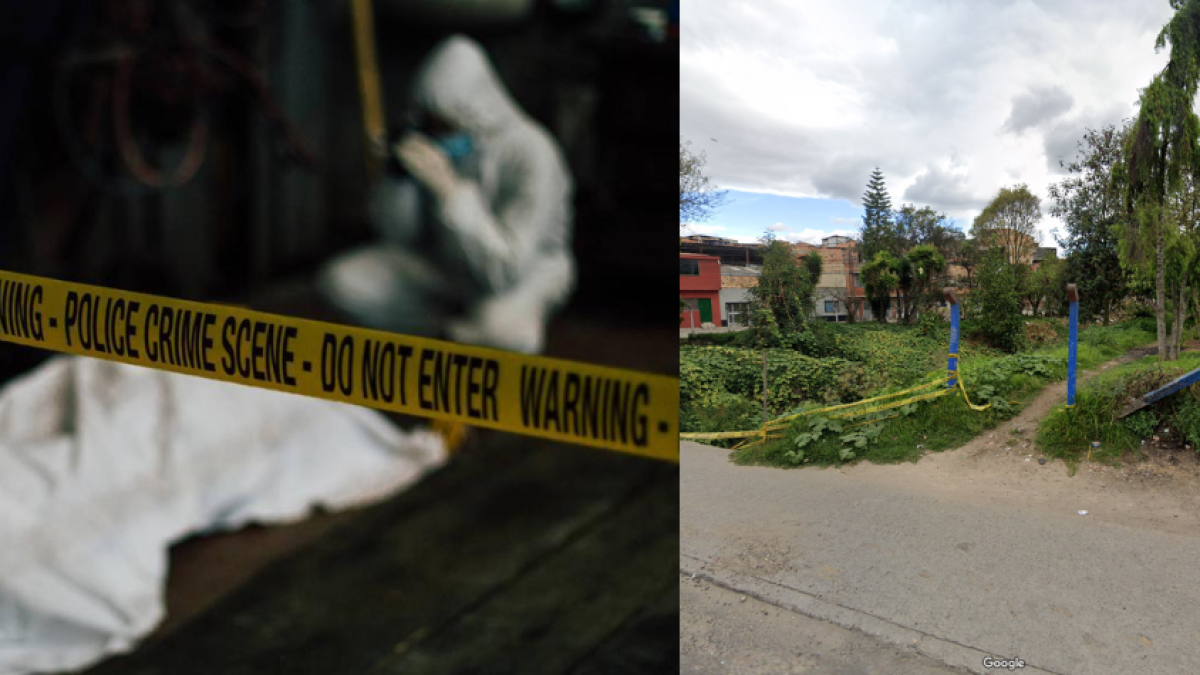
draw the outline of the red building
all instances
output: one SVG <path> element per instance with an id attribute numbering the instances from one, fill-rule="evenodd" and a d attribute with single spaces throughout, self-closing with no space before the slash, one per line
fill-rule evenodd
<path id="1" fill-rule="evenodd" d="M 689 310 L 682 313 L 680 328 L 700 327 L 704 324 L 721 325 L 719 296 L 721 287 L 720 258 L 715 256 L 686 253 L 680 253 L 680 296 L 689 306 Z"/>

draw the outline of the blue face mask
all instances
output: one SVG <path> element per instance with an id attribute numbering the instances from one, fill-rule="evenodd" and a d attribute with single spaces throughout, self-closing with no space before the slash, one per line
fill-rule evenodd
<path id="1" fill-rule="evenodd" d="M 438 144 L 447 153 L 449 157 L 457 163 L 469 157 L 473 149 L 472 143 L 470 137 L 464 133 L 456 133 L 438 137 L 436 140 Z"/>

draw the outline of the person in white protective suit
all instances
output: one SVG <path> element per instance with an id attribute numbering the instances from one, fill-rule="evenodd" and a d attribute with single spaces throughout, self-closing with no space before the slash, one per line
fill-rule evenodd
<path id="1" fill-rule="evenodd" d="M 374 191 L 371 216 L 385 241 L 347 253 L 324 268 L 318 278 L 318 289 L 327 299 L 365 325 L 406 334 L 429 336 L 529 353 L 542 351 L 546 325 L 553 312 L 564 304 L 574 284 L 574 265 L 570 250 L 572 181 L 558 146 L 547 131 L 527 116 L 510 97 L 481 47 L 469 38 L 455 35 L 443 41 L 425 61 L 414 84 L 413 101 L 420 131 L 406 133 L 388 148 L 408 176 L 387 176 Z"/>

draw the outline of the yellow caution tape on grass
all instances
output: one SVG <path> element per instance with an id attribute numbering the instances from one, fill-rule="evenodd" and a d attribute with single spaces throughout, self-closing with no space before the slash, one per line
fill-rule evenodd
<path id="1" fill-rule="evenodd" d="M 864 400 L 849 404 L 843 404 L 809 411 L 773 420 L 759 429 L 746 431 L 710 432 L 691 432 L 678 434 L 681 439 L 690 440 L 710 440 L 761 436 L 765 432 L 775 432 L 787 427 L 782 423 L 804 416 L 862 405 L 870 402 L 894 397 L 898 395 L 946 383 L 943 379 L 904 391 Z M 914 402 L 938 397 L 951 393 L 951 389 L 944 390 L 891 403 L 859 410 L 855 410 L 839 415 L 830 416 L 830 419 L 841 419 L 855 417 L 878 411 L 902 406 Z"/>
<path id="2" fill-rule="evenodd" d="M 857 410 L 839 415 L 831 416 L 831 419 L 840 419 L 857 417 L 881 411 L 900 407 L 912 403 L 939 397 L 943 396 L 951 392 L 951 388 L 942 390 L 906 399 L 900 401 L 872 407 L 862 410 Z"/>
<path id="3" fill-rule="evenodd" d="M 845 419 L 857 417 L 947 395 L 960 388 L 965 400 L 970 409 L 980 411 L 990 408 L 993 404 L 981 405 L 972 404 L 969 400 L 961 374 L 956 370 L 951 370 L 949 375 L 925 384 L 898 392 L 846 404 L 811 410 L 771 420 L 759 429 L 746 431 L 682 433 L 678 437 L 688 440 L 710 440 L 740 438 L 747 440 L 732 449 L 737 449 L 763 441 L 768 433 L 781 431 L 789 421 L 800 417 L 849 408 L 856 409 L 837 415 L 832 415 L 829 419 Z M 864 404 L 891 398 L 944 384 L 952 378 L 958 378 L 954 387 L 881 405 L 859 409 Z M 877 420 L 872 420 L 861 424 L 866 424 Z"/>
<path id="4" fill-rule="evenodd" d="M 0 271 L 0 340 L 36 347 L 364 406 L 452 423 L 466 424 L 677 462 L 678 378 L 652 374 L 275 315 L 223 305 L 193 302 Z"/>
<path id="5" fill-rule="evenodd" d="M 955 370 L 954 372 L 958 379 L 956 385 L 962 392 L 967 405 L 973 410 L 978 411 L 982 411 L 990 408 L 993 404 L 981 405 L 983 406 L 972 404 L 969 400 L 962 377 Z"/>
<path id="6" fill-rule="evenodd" d="M 769 428 L 779 427 L 784 423 L 803 416 L 808 416 L 820 413 L 860 406 L 872 402 L 896 397 L 913 392 L 944 384 L 948 381 L 950 377 L 944 377 L 928 383 L 897 392 L 862 400 L 856 402 L 801 412 L 769 421 L 765 426 Z"/>

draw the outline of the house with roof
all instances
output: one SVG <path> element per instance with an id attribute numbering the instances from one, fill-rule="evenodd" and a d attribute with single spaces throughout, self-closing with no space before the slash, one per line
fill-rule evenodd
<path id="1" fill-rule="evenodd" d="M 680 296 L 689 308 L 681 314 L 680 329 L 708 327 L 714 327 L 721 324 L 720 292 L 721 288 L 721 268 L 720 259 L 716 256 L 681 252 L 679 256 L 680 270 Z"/>

